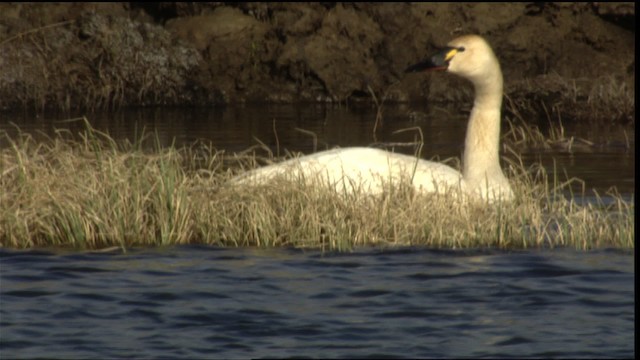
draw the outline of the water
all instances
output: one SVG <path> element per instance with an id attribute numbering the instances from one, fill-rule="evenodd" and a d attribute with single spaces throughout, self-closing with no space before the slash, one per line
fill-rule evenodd
<path id="1" fill-rule="evenodd" d="M 192 144 L 195 140 L 203 140 L 217 149 L 232 152 L 245 150 L 251 146 L 263 143 L 271 149 L 274 155 L 285 155 L 287 150 L 308 153 L 338 146 L 365 146 L 387 144 L 396 145 L 385 148 L 413 155 L 416 149 L 415 142 L 423 140 L 421 156 L 427 160 L 437 156 L 441 159 L 461 156 L 466 128 L 468 113 L 454 108 L 402 104 L 384 107 L 384 120 L 374 133 L 376 109 L 366 105 L 335 107 L 313 104 L 303 106 L 275 105 L 217 108 L 159 108 L 126 110 L 114 114 L 106 113 L 86 114 L 82 113 L 58 114 L 0 113 L 0 131 L 16 137 L 18 127 L 39 140 L 53 135 L 56 129 L 65 129 L 75 134 L 86 127 L 82 121 L 68 122 L 67 119 L 86 115 L 94 128 L 108 133 L 117 141 L 128 140 L 132 142 L 139 140 L 143 131 L 157 134 L 158 142 L 163 146 Z M 633 127 L 613 126 L 602 127 L 579 125 L 574 127 L 564 124 L 566 136 L 583 137 L 608 146 L 597 146 L 590 148 L 578 147 L 572 152 L 559 149 L 542 151 L 526 150 L 520 154 L 525 164 L 542 163 L 550 175 L 557 174 L 560 182 L 574 177 L 584 180 L 586 192 L 594 189 L 602 195 L 614 185 L 622 195 L 635 193 L 635 132 Z M 0 149 L 9 145 L 0 136 Z M 573 190 L 580 193 L 582 186 L 576 183 Z M 417 120 L 410 113 L 423 113 Z M 149 146 L 155 145 L 155 139 L 150 137 Z M 398 134 L 397 130 L 408 130 Z M 267 152 L 257 150 L 260 155 Z"/>
<path id="2" fill-rule="evenodd" d="M 0 358 L 221 358 L 308 357 L 568 357 L 635 357 L 634 254 L 630 251 L 604 250 L 584 252 L 564 249 L 505 252 L 482 249 L 459 251 L 437 251 L 421 248 L 385 249 L 359 249 L 347 255 L 288 249 L 226 249 L 198 246 L 130 250 L 126 253 L 82 253 L 57 250 L 18 251 L 0 248 Z M 423 157 L 460 157 L 467 117 L 450 109 L 432 108 L 422 120 L 413 121 L 408 114 L 412 107 L 388 108 L 378 132 L 373 133 L 375 108 L 330 108 L 312 105 L 305 107 L 276 106 L 214 109 L 151 109 L 87 116 L 94 127 L 118 139 L 137 140 L 143 129 L 156 132 L 161 146 L 189 144 L 196 140 L 206 140 L 222 151 L 240 151 L 261 141 L 281 155 L 287 150 L 310 152 L 330 147 L 396 143 L 395 150 L 412 154 L 415 148 L 398 145 L 424 138 Z M 541 162 L 549 172 L 584 179 L 585 187 L 603 193 L 613 185 L 626 197 L 635 193 L 635 153 L 613 142 L 614 146 L 576 151 L 533 151 L 522 154 L 526 164 Z M 60 127 L 74 133 L 85 127 L 81 122 L 59 122 L 82 114 L 35 116 L 0 113 L 0 129 L 15 137 L 14 123 L 37 139 L 44 139 Z M 619 129 L 599 136 L 621 139 Z M 422 128 L 398 134 L 393 131 L 414 127 Z M 579 129 L 566 129 L 578 136 L 582 136 Z M 634 145 L 633 130 L 628 135 Z M 1 139 L 0 148 L 9 145 Z"/>
<path id="3" fill-rule="evenodd" d="M 606 250 L 583 252 L 562 249 L 509 252 L 485 250 L 441 251 L 413 248 L 380 250 L 364 249 L 348 254 L 323 254 L 317 251 L 249 249 L 226 249 L 198 246 L 135 250 L 122 254 L 0 250 L 2 264 L 1 281 L 0 333 L 2 358 L 158 358 L 387 357 L 410 358 L 439 357 L 634 357 L 634 256 L 629 252 Z"/>

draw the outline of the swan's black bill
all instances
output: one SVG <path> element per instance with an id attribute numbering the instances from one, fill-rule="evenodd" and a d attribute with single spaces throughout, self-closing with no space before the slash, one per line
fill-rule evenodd
<path id="1" fill-rule="evenodd" d="M 428 59 L 418 63 L 410 66 L 406 70 L 405 68 L 405 73 L 426 71 L 429 70 L 446 70 L 449 65 L 449 61 L 459 52 L 465 51 L 463 47 L 458 48 L 452 47 L 445 47 L 435 54 Z"/>

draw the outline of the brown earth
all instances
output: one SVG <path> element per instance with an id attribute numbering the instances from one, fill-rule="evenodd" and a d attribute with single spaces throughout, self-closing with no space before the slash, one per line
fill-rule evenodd
<path id="1" fill-rule="evenodd" d="M 633 3 L 486 3 L 410 4 L 406 3 L 62 3 L 1 3 L 0 8 L 0 109 L 38 108 L 105 108 L 133 105 L 207 105 L 244 102 L 350 101 L 371 100 L 371 91 L 389 101 L 459 100 L 470 96 L 471 88 L 452 76 L 405 75 L 402 71 L 457 35 L 474 33 L 486 36 L 499 57 L 505 77 L 505 90 L 512 104 L 535 107 L 539 102 L 546 108 L 565 104 L 577 118 L 593 113 L 594 106 L 611 121 L 635 122 L 635 9 Z"/>

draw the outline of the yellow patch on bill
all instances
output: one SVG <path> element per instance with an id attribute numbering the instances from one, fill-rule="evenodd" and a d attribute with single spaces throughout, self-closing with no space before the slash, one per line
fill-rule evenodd
<path id="1" fill-rule="evenodd" d="M 446 53 L 444 61 L 448 61 L 456 55 L 458 51 L 458 49 L 452 49 Z"/>

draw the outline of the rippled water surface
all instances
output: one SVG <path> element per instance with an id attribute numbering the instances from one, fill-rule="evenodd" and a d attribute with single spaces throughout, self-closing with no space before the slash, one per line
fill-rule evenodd
<path id="1" fill-rule="evenodd" d="M 438 251 L 412 248 L 396 250 L 361 250 L 348 254 L 324 254 L 319 251 L 251 249 L 226 249 L 196 246 L 135 250 L 123 253 L 70 253 L 0 249 L 1 270 L 0 334 L 1 358 L 206 358 L 303 357 L 451 357 L 468 356 L 507 357 L 634 357 L 634 255 L 630 252 L 604 250 L 585 252 L 559 249 L 509 252 L 484 250 Z"/>
<path id="2" fill-rule="evenodd" d="M 609 250 L 584 252 L 560 249 L 508 252 L 486 250 L 438 251 L 414 248 L 390 250 L 361 249 L 349 254 L 324 254 L 317 251 L 219 248 L 190 246 L 131 250 L 126 253 L 89 253 L 50 251 L 18 251 L 0 248 L 0 358 L 135 358 L 394 357 L 634 357 L 634 253 Z M 384 121 L 375 126 L 376 108 L 336 108 L 311 105 L 304 107 L 280 106 L 203 109 L 147 109 L 110 114 L 88 114 L 92 127 L 110 134 L 117 141 L 138 141 L 143 130 L 154 133 L 153 142 L 162 146 L 191 144 L 194 140 L 208 141 L 214 148 L 232 153 L 262 142 L 280 156 L 288 150 L 310 152 L 338 146 L 392 145 L 395 151 L 413 153 L 416 148 L 402 146 L 422 139 L 422 158 L 461 156 L 467 115 L 457 109 L 431 108 L 423 116 L 413 117 L 413 106 L 386 107 Z M 569 135 L 600 140 L 608 145 L 572 149 L 522 152 L 524 164 L 542 163 L 549 173 L 584 180 L 584 188 L 603 194 L 613 185 L 628 199 L 635 194 L 635 132 L 624 129 L 596 129 L 597 136 L 567 128 Z M 44 142 L 61 128 L 73 135 L 86 128 L 83 122 L 63 120 L 85 114 L 37 115 L 0 113 L 0 131 L 10 137 L 0 137 L 0 148 L 11 146 L 8 139 L 23 131 Z"/>

